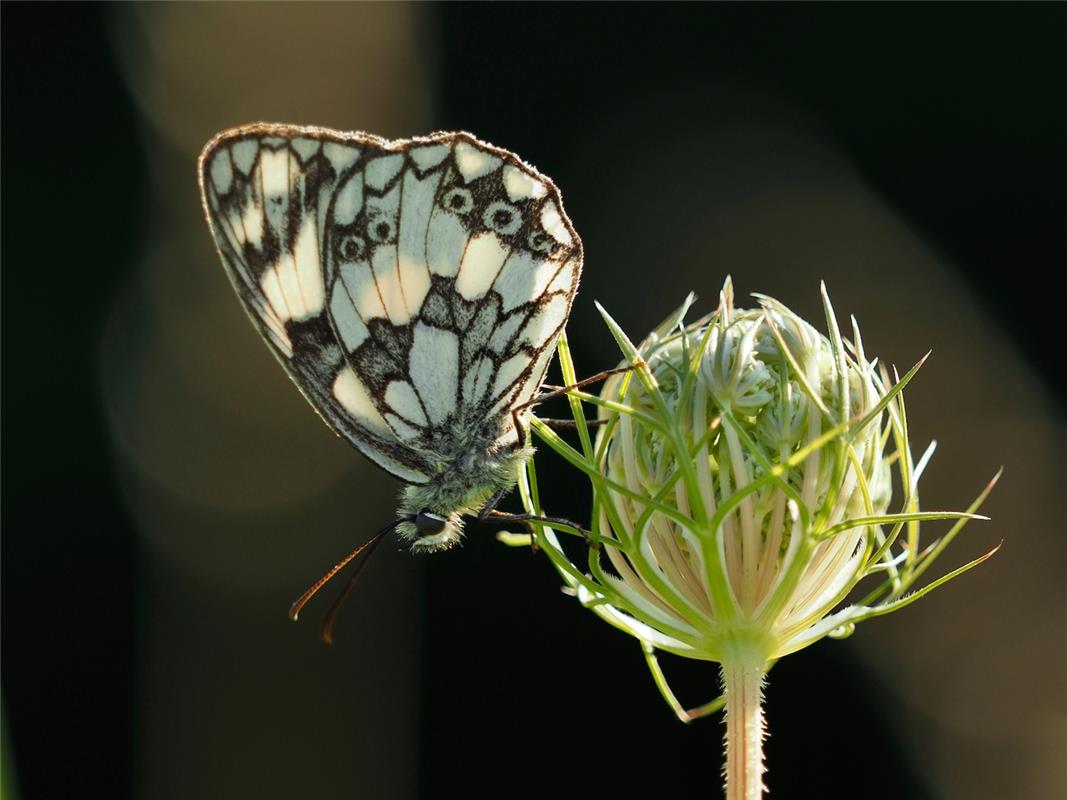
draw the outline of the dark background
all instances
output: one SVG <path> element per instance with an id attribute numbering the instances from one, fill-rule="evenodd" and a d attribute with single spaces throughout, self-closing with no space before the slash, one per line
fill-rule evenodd
<path id="1" fill-rule="evenodd" d="M 153 37 L 204 9 L 3 4 L 3 672 L 5 797 L 225 795 L 288 796 L 322 789 L 365 796 L 546 796 L 658 790 L 717 796 L 722 729 L 715 718 L 685 727 L 672 719 L 646 674 L 637 644 L 600 623 L 558 592 L 559 579 L 541 558 L 503 548 L 475 524 L 464 549 L 417 562 L 393 551 L 382 556 L 339 622 L 339 646 L 328 652 L 314 641 L 316 606 L 298 628 L 284 622 L 286 604 L 334 557 L 387 519 L 396 485 L 363 465 L 336 467 L 375 500 L 345 506 L 344 486 L 296 501 L 283 512 L 213 506 L 210 521 L 156 475 L 143 478 L 122 431 L 131 408 L 153 407 L 153 341 L 167 339 L 170 317 L 138 299 L 160 290 L 138 276 L 179 228 L 196 255 L 177 257 L 220 279 L 211 288 L 234 331 L 248 327 L 223 282 L 197 207 L 191 153 L 145 98 L 169 89 L 139 84 L 157 57 L 196 62 L 226 38 L 190 36 L 176 54 Z M 932 318 L 951 336 L 958 328 L 980 381 L 956 377 L 925 391 L 926 439 L 936 435 L 953 387 L 999 399 L 969 419 L 959 441 L 981 440 L 991 450 L 949 462 L 965 489 L 932 497 L 933 506 L 963 506 L 1032 427 L 1052 449 L 1063 440 L 1062 292 L 1067 78 L 1063 5 L 931 5 L 474 6 L 378 6 L 374 19 L 404 13 L 419 64 L 421 127 L 377 130 L 391 137 L 459 127 L 520 153 L 555 179 L 587 248 L 586 274 L 570 331 L 580 366 L 606 366 L 614 357 L 590 303 L 600 297 L 635 335 L 661 318 L 691 286 L 710 302 L 725 274 L 813 313 L 824 265 L 841 312 L 874 319 L 878 345 Z M 945 559 L 959 564 L 1006 537 L 1006 551 L 960 584 L 998 609 L 1046 584 L 1044 628 L 1026 658 L 1051 665 L 1037 677 L 1018 672 L 1020 613 L 970 634 L 966 684 L 949 625 L 983 615 L 980 607 L 918 604 L 900 616 L 938 619 L 910 646 L 908 619 L 869 623 L 848 644 L 822 643 L 776 666 L 767 689 L 769 784 L 775 797 L 1062 797 L 1063 717 L 1036 718 L 1035 695 L 1063 702 L 1061 493 L 1040 494 L 1040 456 L 1024 453 L 989 527 Z M 897 278 L 867 249 L 842 270 L 821 262 L 823 245 L 855 220 L 820 204 L 840 164 L 938 268 Z M 781 240 L 770 253 L 729 243 L 729 232 L 754 223 L 738 212 L 784 174 L 819 224 L 752 231 L 751 242 Z M 962 701 L 1011 741 L 969 740 L 965 722 L 941 720 L 937 705 L 908 704 L 911 683 L 926 681 L 921 697 L 942 697 L 954 680 L 983 690 Z M 172 98 L 175 118 L 197 118 L 196 139 L 274 110 L 212 115 L 196 91 Z M 669 662 L 682 702 L 701 703 L 717 692 L 713 666 Z M 284 450 L 317 422 L 294 400 L 308 427 L 265 440 L 263 460 L 306 458 L 293 469 L 316 472 L 316 461 Z M 583 500 L 558 469 L 545 490 L 563 513 L 581 518 Z M 240 346 L 262 365 L 264 396 L 292 392 L 249 333 Z M 346 522 L 328 534 L 304 519 L 323 496 Z M 369 128 L 356 108 L 286 121 Z M 366 707 L 411 720 L 397 732 L 358 720 Z M 373 61 L 385 93 L 403 108 L 405 86 Z M 1009 677 L 1034 688 L 1015 704 L 997 705 Z M 220 541 L 218 530 L 272 528 L 278 536 Z M 357 672 L 387 653 L 407 672 Z M 275 6 L 300 38 L 302 7 Z M 167 463 L 182 475 L 202 468 L 195 453 Z M 322 435 L 331 463 L 359 460 Z M 321 76 L 344 103 L 347 74 Z M 921 641 L 944 642 L 948 651 L 923 661 Z M 1038 526 L 1013 521 L 1036 505 L 1046 513 Z M 396 607 L 417 626 L 397 634 Z M 900 648 L 878 650 L 879 625 Z M 1034 731 L 1036 744 L 1013 733 L 1008 721 Z M 917 345 L 892 357 L 912 362 L 924 351 Z M 231 14 L 264 14 L 263 6 L 243 5 Z M 787 204 L 768 219 L 798 219 Z M 225 391 L 229 355 L 214 382 Z"/>

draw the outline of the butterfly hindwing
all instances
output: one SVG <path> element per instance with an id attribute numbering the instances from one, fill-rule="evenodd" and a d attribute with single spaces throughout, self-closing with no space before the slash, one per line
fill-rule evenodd
<path id="1" fill-rule="evenodd" d="M 203 150 L 200 165 L 203 201 L 223 262 L 247 310 L 287 371 L 330 426 L 383 468 L 413 484 L 430 480 L 449 454 L 440 452 L 469 441 L 503 440 L 510 431 L 512 407 L 529 399 L 539 387 L 574 298 L 581 269 L 581 247 L 551 182 L 515 157 L 464 134 L 437 134 L 426 138 L 391 142 L 363 134 L 342 134 L 322 129 L 260 124 L 222 133 Z"/>

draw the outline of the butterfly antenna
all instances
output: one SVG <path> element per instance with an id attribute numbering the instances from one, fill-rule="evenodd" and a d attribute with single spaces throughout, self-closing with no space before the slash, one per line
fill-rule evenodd
<path id="1" fill-rule="evenodd" d="M 382 529 L 369 540 L 361 544 L 333 567 L 292 604 L 289 611 L 289 617 L 293 622 L 297 621 L 300 613 L 313 596 L 341 570 L 354 559 L 369 548 L 371 552 L 384 536 L 396 527 L 403 520 L 397 519 Z M 366 562 L 365 560 L 357 570 L 352 580 L 340 599 L 343 599 L 362 570 Z M 340 603 L 336 602 L 327 619 L 331 619 Z"/>
<path id="2" fill-rule="evenodd" d="M 329 609 L 323 621 L 320 633 L 321 640 L 328 645 L 333 645 L 333 627 L 334 619 L 368 563 L 376 547 L 384 537 L 387 530 L 378 534 L 366 544 L 366 556 L 358 565 L 344 588 L 339 594 Z"/>

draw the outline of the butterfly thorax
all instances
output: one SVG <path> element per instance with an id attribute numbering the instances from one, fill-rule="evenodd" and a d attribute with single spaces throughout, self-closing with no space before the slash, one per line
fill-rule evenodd
<path id="1" fill-rule="evenodd" d="M 512 487 L 516 481 L 516 469 L 532 455 L 533 447 L 500 445 L 498 440 L 483 441 L 480 435 L 470 435 L 470 429 L 457 424 L 449 436 L 433 442 L 432 457 L 437 467 L 434 475 L 425 483 L 409 485 L 401 493 L 398 517 L 404 520 L 396 528 L 398 535 L 409 543 L 413 551 L 431 552 L 446 549 L 460 542 L 463 532 L 463 515 L 475 515 L 497 494 Z M 422 533 L 410 519 L 426 510 L 444 519 L 446 523 L 440 532 L 429 535 Z"/>

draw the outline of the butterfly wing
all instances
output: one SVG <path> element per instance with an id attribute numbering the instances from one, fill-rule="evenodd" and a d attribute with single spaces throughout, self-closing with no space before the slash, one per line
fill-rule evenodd
<path id="1" fill-rule="evenodd" d="M 582 251 L 579 239 L 564 214 L 556 187 L 540 176 L 523 171 L 515 164 L 506 164 L 483 178 L 473 216 L 477 221 L 462 260 L 456 289 L 462 297 L 474 296 L 479 308 L 464 338 L 464 368 L 463 407 L 472 409 L 487 408 L 490 420 L 503 413 L 506 428 L 510 425 L 510 409 L 530 399 L 540 386 L 553 355 L 555 343 L 568 318 L 581 273 Z"/>
<path id="2" fill-rule="evenodd" d="M 289 126 L 259 124 L 221 133 L 200 156 L 201 197 L 224 265 L 249 314 L 289 374 L 322 417 L 338 433 L 382 467 L 408 482 L 423 483 L 444 468 L 442 456 L 459 446 L 458 439 L 500 438 L 507 435 L 511 408 L 529 398 L 540 385 L 573 300 L 581 270 L 581 246 L 551 182 L 511 154 L 461 133 L 390 142 L 368 135 Z"/>

